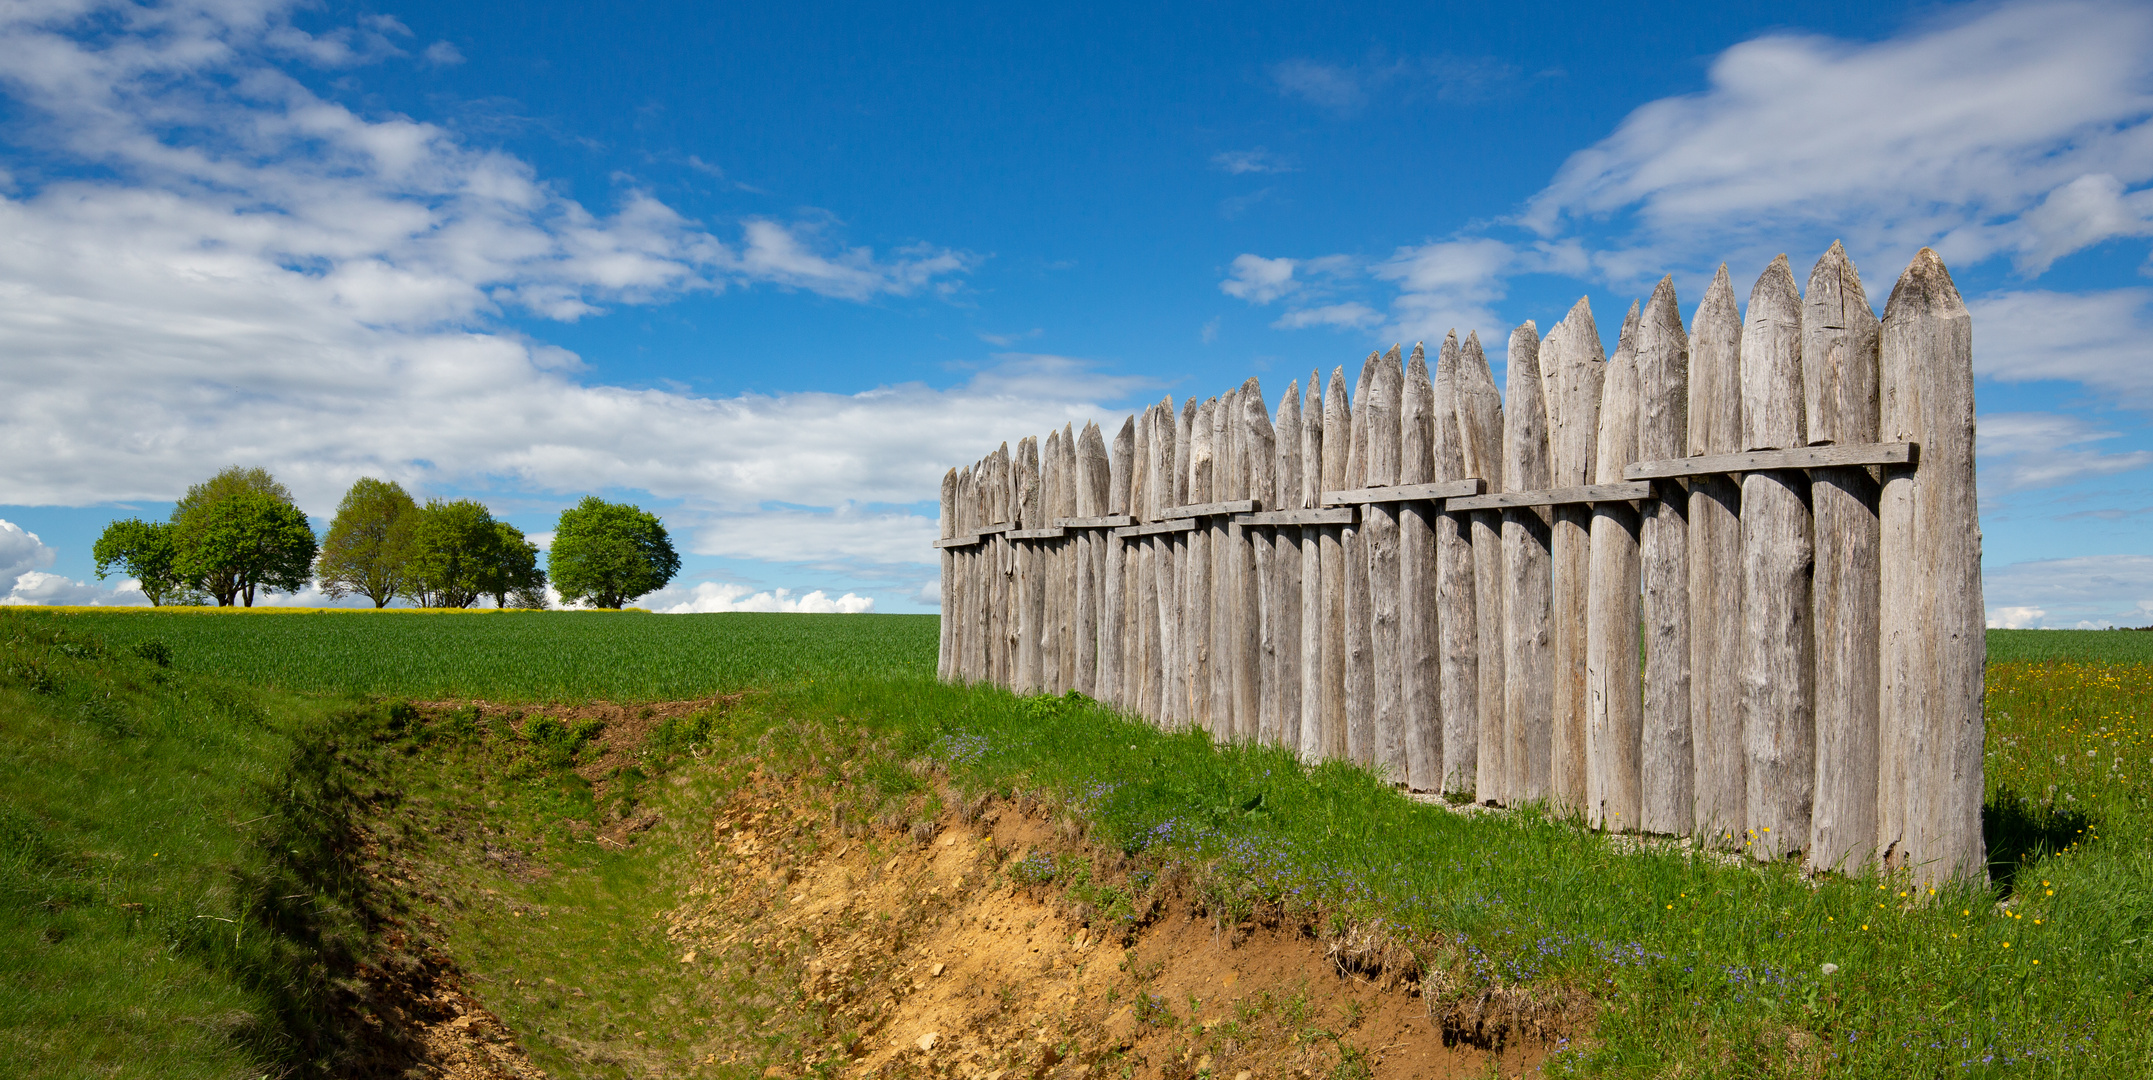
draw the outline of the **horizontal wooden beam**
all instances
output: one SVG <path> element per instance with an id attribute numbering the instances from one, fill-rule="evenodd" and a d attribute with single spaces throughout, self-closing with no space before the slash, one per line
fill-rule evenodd
<path id="1" fill-rule="evenodd" d="M 1247 499 L 1170 507 L 1162 510 L 1160 516 L 1165 520 L 1257 512 L 1262 509 L 1260 500 Z"/>
<path id="2" fill-rule="evenodd" d="M 1543 506 L 1642 499 L 1652 496 L 1651 485 L 1645 482 L 1621 482 L 1615 483 L 1521 492 L 1508 492 L 1448 500 L 1443 507 L 1447 511 L 1455 511 Z"/>
<path id="3" fill-rule="evenodd" d="M 1434 483 L 1329 491 L 1322 493 L 1325 506 L 1336 506 L 1426 500 L 1442 500 L 1479 495 L 1485 490 L 1485 482 L 1477 477 L 1460 480 Z"/>
<path id="4" fill-rule="evenodd" d="M 1917 444 L 1902 442 L 1816 446 L 1777 450 L 1766 450 L 1641 462 L 1625 467 L 1625 479 L 1644 480 L 1780 469 L 1792 469 L 1914 463 L 1918 455 Z"/>
<path id="5" fill-rule="evenodd" d="M 1117 538 L 1131 538 L 1152 535 L 1193 531 L 1197 525 L 1192 517 L 1117 528 L 1109 534 Z"/>
<path id="6" fill-rule="evenodd" d="M 1238 524 L 1266 526 L 1335 525 L 1354 524 L 1357 518 L 1357 511 L 1350 506 L 1332 508 L 1288 510 L 1234 515 L 1233 521 Z"/>
<path id="7" fill-rule="evenodd" d="M 1134 519 L 1128 515 L 1108 515 L 1093 517 L 1069 517 L 1056 519 L 1055 525 L 1064 528 L 1112 528 L 1128 526 L 1134 523 Z"/>
<path id="8" fill-rule="evenodd" d="M 973 531 L 982 536 L 995 535 L 1010 531 L 1018 527 L 1013 523 L 1002 522 L 980 526 Z"/>
<path id="9" fill-rule="evenodd" d="M 979 535 L 962 535 L 954 537 L 936 540 L 932 546 L 938 549 L 965 547 L 978 544 L 983 538 Z"/>
<path id="10" fill-rule="evenodd" d="M 1022 529 L 1011 530 L 1003 534 L 1006 539 L 1014 540 L 1054 539 L 1064 537 L 1065 531 L 1061 528 L 1055 526 L 1050 528 Z"/>

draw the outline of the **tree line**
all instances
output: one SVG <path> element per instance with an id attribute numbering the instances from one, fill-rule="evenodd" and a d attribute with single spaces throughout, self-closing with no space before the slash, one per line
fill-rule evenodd
<path id="1" fill-rule="evenodd" d="M 327 533 L 319 539 L 287 488 L 263 469 L 233 466 L 188 489 L 167 521 L 121 520 L 108 525 L 92 550 L 98 578 L 118 571 L 135 578 L 152 605 L 252 606 L 259 592 L 299 592 L 315 581 L 328 597 L 365 596 L 379 609 L 400 597 L 419 607 L 467 608 L 487 597 L 503 608 L 547 608 L 549 583 L 564 602 L 613 609 L 664 586 L 678 572 L 679 560 L 661 520 L 635 506 L 588 497 L 562 513 L 543 567 L 538 546 L 473 499 L 430 499 L 422 506 L 397 482 L 362 477 L 346 493 Z"/>

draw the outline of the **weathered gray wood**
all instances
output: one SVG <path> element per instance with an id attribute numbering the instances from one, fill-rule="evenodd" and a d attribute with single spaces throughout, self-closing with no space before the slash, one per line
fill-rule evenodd
<path id="1" fill-rule="evenodd" d="M 1127 622 L 1128 618 L 1126 569 L 1128 545 L 1110 531 L 1104 546 L 1098 700 L 1115 704 L 1123 703 L 1123 673 L 1125 669 Z M 1130 476 L 1134 446 L 1134 419 L 1131 415 L 1118 430 L 1110 451 L 1107 515 L 1127 524 L 1133 522 L 1129 504 Z"/>
<path id="2" fill-rule="evenodd" d="M 1504 634 L 1505 805 L 1515 806 L 1548 798 L 1554 697 L 1554 661 L 1552 635 L 1552 541 L 1550 513 L 1532 506 L 1504 509 L 1502 526 Z M 1530 491 L 1549 487 L 1547 413 L 1544 404 L 1539 358 L 1541 341 L 1530 320 L 1510 335 L 1503 440 L 1503 483 L 1508 491 Z"/>
<path id="3" fill-rule="evenodd" d="M 1374 619 L 1370 590 L 1367 535 L 1368 524 L 1365 520 L 1359 527 L 1346 527 L 1342 533 L 1345 562 L 1345 636 L 1347 735 L 1347 758 L 1357 764 L 1373 767 L 1377 760 L 1375 721 L 1375 677 L 1372 637 Z M 1349 439 L 1346 484 L 1356 487 L 1366 485 L 1368 399 L 1381 354 L 1371 353 L 1361 372 L 1349 410 Z"/>
<path id="4" fill-rule="evenodd" d="M 1772 860 L 1800 850 L 1808 838 L 1815 749 L 1810 579 L 1813 561 L 1806 475 L 1789 469 L 1745 473 L 1742 488 L 1741 527 L 1745 607 L 1741 682 L 1744 731 L 1748 750 L 1747 825 L 1743 839 L 1758 860 Z M 1743 322 L 1741 378 L 1744 441 L 1747 449 L 1800 446 L 1805 441 L 1801 383 L 1801 303 L 1787 261 L 1782 255 L 1768 267 L 1752 291 Z"/>
<path id="5" fill-rule="evenodd" d="M 1238 523 L 1251 526 L 1297 526 L 1351 524 L 1358 520 L 1357 510 L 1350 506 L 1319 509 L 1285 510 L 1233 515 L 1233 520 Z"/>
<path id="6" fill-rule="evenodd" d="M 1551 562 L 1555 676 L 1549 800 L 1561 813 L 1582 813 L 1586 794 L 1586 635 L 1589 588 L 1591 506 L 1571 503 L 1554 505 Z M 1551 330 L 1541 352 L 1541 373 L 1548 416 L 1550 487 L 1589 485 L 1594 480 L 1593 460 L 1598 428 L 1598 410 L 1606 364 L 1602 343 L 1586 299 L 1581 298 L 1561 323 Z"/>
<path id="7" fill-rule="evenodd" d="M 1694 755 L 1690 729 L 1691 667 L 1687 491 L 1679 481 L 1669 479 L 1654 484 L 1654 497 L 1643 502 L 1640 543 L 1641 609 L 1645 644 L 1642 729 L 1639 758 L 1641 797 L 1639 828 L 1652 834 L 1689 835 L 1694 824 Z M 1663 277 L 1646 306 L 1637 332 L 1638 416 L 1638 455 L 1669 458 L 1686 452 L 1688 441 L 1688 344 L 1672 279 Z"/>
<path id="8" fill-rule="evenodd" d="M 1191 721 L 1215 735 L 1216 700 L 1212 691 L 1213 631 L 1217 595 L 1212 548 L 1211 520 L 1188 518 L 1193 531 L 1188 537 L 1184 623 L 1187 629 L 1187 688 Z M 1185 488 L 1188 498 L 1209 501 L 1216 490 L 1217 467 L 1214 417 L 1219 404 L 1215 398 L 1202 401 L 1191 415 L 1189 459 Z"/>
<path id="9" fill-rule="evenodd" d="M 1375 764 L 1395 783 L 1408 783 L 1403 695 L 1403 671 L 1398 519 L 1398 504 L 1372 504 L 1364 514 L 1372 621 L 1371 636 L 1374 683 Z M 1396 345 L 1382 358 L 1366 404 L 1367 487 L 1396 485 L 1400 443 L 1399 405 L 1402 394 L 1402 361 Z"/>
<path id="10" fill-rule="evenodd" d="M 1488 490 L 1487 482 L 1480 478 L 1460 478 L 1438 482 L 1405 484 L 1323 492 L 1323 505 L 1333 507 L 1429 500 L 1444 500 L 1478 495 Z"/>
<path id="11" fill-rule="evenodd" d="M 1886 443 L 1866 442 L 1852 445 L 1813 446 L 1798 448 L 1641 461 L 1624 470 L 1624 478 L 1631 480 L 1692 477 L 1775 469 L 1800 469 L 1913 463 L 1918 457 L 1918 445 L 1910 443 Z"/>
<path id="12" fill-rule="evenodd" d="M 1177 519 L 1123 527 L 1112 530 L 1110 535 L 1119 538 L 1130 539 L 1165 534 L 1181 534 L 1198 530 L 1200 523 L 1192 519 Z"/>
<path id="13" fill-rule="evenodd" d="M 982 676 L 980 657 L 984 652 L 984 641 L 987 628 L 983 618 L 986 598 L 986 568 L 976 552 L 967 552 L 959 558 L 959 596 L 958 656 L 955 675 L 958 680 L 965 682 L 978 681 Z M 976 463 L 960 472 L 956 496 L 959 530 L 974 528 L 980 516 L 979 503 L 980 468 Z"/>
<path id="14" fill-rule="evenodd" d="M 1882 848 L 1893 866 L 1907 868 L 1920 884 L 1963 878 L 1983 882 L 1987 860 L 1980 819 L 1983 778 L 1984 612 L 1975 472 L 1971 322 L 1965 306 L 1941 259 L 1924 247 L 1903 273 L 1886 304 L 1881 341 L 1882 438 L 1918 442 L 1923 449 L 1920 467 L 1887 466 L 1882 497 L 1881 729 L 1886 775 L 1896 768 L 1907 781 L 1885 789 Z M 1903 794 L 1902 808 L 1891 814 L 1892 798 Z"/>
<path id="15" fill-rule="evenodd" d="M 951 670 L 956 658 L 952 642 L 957 615 L 952 593 L 956 556 L 945 549 L 938 557 L 940 570 L 938 630 L 939 634 L 937 679 L 951 682 Z M 952 467 L 945 474 L 940 487 L 939 548 L 955 536 L 957 471 Z M 977 542 L 976 534 L 967 538 L 972 544 Z"/>
<path id="16" fill-rule="evenodd" d="M 1297 751 L 1302 761 L 1313 762 L 1322 758 L 1324 682 L 1324 582 L 1321 555 L 1323 532 L 1309 521 L 1300 530 L 1301 578 L 1301 714 Z M 1301 417 L 1302 482 L 1295 505 L 1301 508 L 1284 513 L 1314 513 L 1323 479 L 1323 405 L 1320 371 L 1312 370 L 1303 402 Z"/>
<path id="17" fill-rule="evenodd" d="M 976 663 L 984 681 L 1003 686 L 1011 685 L 1014 669 L 1014 623 L 1011 603 L 1015 556 L 1014 547 L 1001 536 L 1013 526 L 1013 474 L 1010 449 L 1005 440 L 987 460 L 987 489 L 981 515 L 992 520 L 977 529 L 984 536 L 979 567 L 982 578 L 977 615 L 981 641 Z"/>
<path id="18" fill-rule="evenodd" d="M 1478 605 L 1476 569 L 1472 544 L 1472 514 L 1421 503 L 1418 509 L 1433 530 L 1435 588 L 1423 601 L 1436 609 L 1428 627 L 1437 633 L 1436 659 L 1441 761 L 1440 786 L 1445 792 L 1477 794 L 1478 756 L 1480 747 Z M 1443 343 L 1432 388 L 1431 479 L 1444 480 L 1462 476 L 1466 471 L 1465 434 L 1460 425 L 1461 384 L 1465 379 L 1463 350 L 1451 332 Z"/>
<path id="19" fill-rule="evenodd" d="M 1475 719 L 1477 729 L 1474 792 L 1479 802 L 1505 802 L 1504 654 L 1502 516 L 1499 510 L 1470 511 L 1475 596 L 1477 687 Z M 1457 421 L 1466 476 L 1483 478 L 1493 490 L 1502 490 L 1503 402 L 1477 334 L 1470 332 L 1461 350 L 1461 363 L 1455 383 Z"/>
<path id="20" fill-rule="evenodd" d="M 1167 729 L 1178 730 L 1188 725 L 1189 709 L 1187 693 L 1186 605 L 1180 601 L 1186 592 L 1186 542 L 1179 534 L 1161 534 L 1153 542 L 1155 571 L 1160 604 L 1161 695 L 1155 720 Z M 1160 436 L 1159 496 L 1162 506 L 1178 502 L 1183 495 L 1182 476 L 1187 450 L 1186 418 L 1193 414 L 1186 406 L 1177 414 L 1170 394 L 1156 406 Z"/>
<path id="21" fill-rule="evenodd" d="M 1640 608 L 1639 513 L 1629 502 L 1610 501 L 1594 504 L 1590 531 L 1591 559 L 1587 622 L 1587 794 L 1584 809 L 1588 825 L 1612 831 L 1635 831 L 1639 826 L 1642 802 L 1640 776 L 1642 713 L 1640 674 Z M 1611 480 L 1635 457 L 1638 440 L 1638 384 L 1636 336 L 1641 307 L 1633 301 L 1619 336 L 1618 348 L 1605 369 L 1594 465 L 1596 478 Z"/>
<path id="22" fill-rule="evenodd" d="M 1034 543 L 1033 558 L 1041 576 L 1041 617 L 1038 626 L 1040 653 L 1039 691 L 1058 696 L 1066 688 L 1062 682 L 1063 600 L 1061 585 L 1063 563 L 1059 543 Z M 1067 478 L 1063 468 L 1062 438 L 1060 431 L 1050 430 L 1041 448 L 1041 480 L 1038 516 L 1027 530 L 1009 535 L 1011 539 L 1059 540 L 1064 534 L 1061 530 L 1048 528 L 1046 524 L 1059 514 Z"/>
<path id="23" fill-rule="evenodd" d="M 1302 673 L 1301 654 L 1301 626 L 1302 558 L 1300 529 L 1296 526 L 1263 530 L 1271 547 L 1271 572 L 1266 584 L 1266 617 L 1271 630 L 1271 656 L 1269 661 L 1277 703 L 1269 708 L 1277 728 L 1270 735 L 1271 743 L 1296 751 L 1300 742 Z M 1303 485 L 1300 389 L 1296 380 L 1281 397 L 1273 421 L 1275 449 L 1271 496 L 1275 505 L 1296 506 Z M 1251 524 L 1244 517 L 1236 520 L 1245 526 Z"/>
<path id="24" fill-rule="evenodd" d="M 1412 790 L 1433 791 L 1443 788 L 1445 751 L 1442 706 L 1444 652 L 1438 621 L 1447 601 L 1438 567 L 1436 508 L 1427 502 L 1398 503 L 1399 627 L 1402 738 L 1406 765 L 1401 778 Z M 1423 346 L 1416 344 L 1405 369 L 1399 406 L 1400 446 L 1397 484 L 1424 485 L 1436 478 L 1436 462 L 1446 430 L 1454 439 L 1454 421 L 1438 420 L 1438 407 L 1447 412 L 1452 399 L 1447 387 L 1439 391 L 1432 383 Z M 1453 333 L 1443 346 L 1443 356 L 1454 359 L 1456 341 Z M 1439 362 L 1438 378 L 1449 378 Z"/>
<path id="25" fill-rule="evenodd" d="M 1124 580 L 1126 613 L 1125 618 L 1122 708 L 1133 715 L 1146 716 L 1144 688 L 1150 633 L 1147 629 L 1143 583 L 1149 571 L 1143 559 L 1150 542 L 1124 528 L 1110 533 L 1124 542 L 1125 575 Z M 1153 487 L 1149 469 L 1152 410 L 1147 407 L 1134 415 L 1128 512 L 1141 523 L 1151 523 Z"/>
<path id="26" fill-rule="evenodd" d="M 1122 527 L 1136 523 L 1133 518 L 1124 514 L 1060 518 L 1053 522 L 1054 526 L 1065 529 L 1105 529 Z"/>
<path id="27" fill-rule="evenodd" d="M 1470 511 L 1524 507 L 1553 507 L 1580 506 L 1609 501 L 1633 501 L 1651 497 L 1653 493 L 1651 483 L 1642 481 L 1617 481 L 1603 484 L 1592 484 L 1523 492 L 1505 492 L 1447 500 L 1444 508 L 1455 511 Z"/>
<path id="28" fill-rule="evenodd" d="M 1241 498 L 1165 508 L 1161 512 L 1162 518 L 1185 518 L 1223 516 L 1261 511 L 1265 501 L 1259 498 Z"/>
<path id="29" fill-rule="evenodd" d="M 1037 693 L 1043 686 L 1041 635 L 1043 569 L 1034 544 L 1014 544 L 1017 612 L 1015 619 L 1017 634 L 1013 691 L 1020 694 Z M 1016 452 L 1013 494 L 1016 500 L 1014 522 L 1021 527 L 1032 527 L 1039 519 L 1039 462 L 1038 445 L 1034 436 L 1019 440 Z"/>
<path id="30" fill-rule="evenodd" d="M 1212 735 L 1223 742 L 1233 739 L 1235 730 L 1233 682 L 1237 606 L 1231 601 L 1237 592 L 1234 573 L 1237 565 L 1224 517 L 1205 518 L 1212 591 L 1206 692 L 1210 699 Z M 1212 474 L 1212 498 L 1218 502 L 1232 499 L 1231 436 L 1235 400 L 1231 392 L 1217 398 L 1208 418 L 1216 459 Z"/>
<path id="31" fill-rule="evenodd" d="M 1171 594 L 1161 596 L 1158 572 L 1160 541 L 1144 539 L 1141 543 L 1140 570 L 1142 661 L 1139 713 L 1157 724 L 1161 723 L 1165 676 L 1161 621 L 1162 607 L 1175 601 Z M 1173 439 L 1170 420 L 1164 419 L 1162 406 L 1156 403 L 1145 411 L 1145 510 L 1146 521 L 1157 521 L 1164 454 L 1169 452 Z"/>
<path id="32" fill-rule="evenodd" d="M 945 538 L 933 542 L 932 546 L 938 549 L 954 549 L 970 547 L 977 545 L 983 540 L 982 535 L 975 533 L 969 535 Z"/>
<path id="33" fill-rule="evenodd" d="M 1350 726 L 1346 685 L 1346 597 L 1348 590 L 1346 533 L 1351 523 L 1323 528 L 1318 542 L 1321 573 L 1321 713 L 1319 757 L 1323 759 L 1345 759 L 1349 756 L 1348 733 Z M 1348 474 L 1347 465 L 1350 446 L 1350 409 L 1342 366 L 1333 368 L 1323 401 L 1320 487 L 1345 487 Z"/>
<path id="34" fill-rule="evenodd" d="M 1739 703 L 1743 604 L 1738 482 L 1726 475 L 1702 475 L 1691 481 L 1689 500 L 1691 683 L 1691 730 L 1695 803 L 1693 834 L 1717 846 L 1739 847 L 1747 819 L 1746 742 Z M 1723 264 L 1692 318 L 1688 440 L 1690 455 L 1722 455 L 1742 450 L 1740 381 L 1742 324 L 1727 269 Z"/>
<path id="35" fill-rule="evenodd" d="M 1049 527 L 1006 530 L 1001 534 L 1005 539 L 1013 541 L 1034 541 L 1057 540 L 1067 536 L 1066 530 L 1057 526 Z"/>
<path id="36" fill-rule="evenodd" d="M 1005 520 L 991 523 L 981 524 L 966 531 L 983 536 L 989 536 L 1001 534 L 1011 531 L 1018 527 L 1015 523 Z M 1006 492 L 997 490 L 996 497 L 1006 497 Z M 983 468 L 988 469 L 997 468 L 990 462 Z M 1002 476 L 998 471 L 995 475 L 998 480 Z M 1000 487 L 1006 488 L 1006 482 L 1002 482 Z"/>
<path id="37" fill-rule="evenodd" d="M 1056 685 L 1060 693 L 1075 689 L 1078 626 L 1077 611 L 1079 574 L 1078 563 L 1079 550 L 1075 537 L 1066 537 L 1055 546 L 1059 568 L 1057 583 L 1060 610 L 1056 628 L 1060 639 L 1059 646 L 1060 669 Z M 1077 490 L 1081 480 L 1078 470 L 1077 438 L 1073 424 L 1064 424 L 1061 446 L 1061 483 L 1058 501 L 1047 523 L 1077 513 Z"/>
<path id="38" fill-rule="evenodd" d="M 1270 640 L 1271 622 L 1265 585 L 1271 574 L 1271 549 L 1267 530 L 1252 530 L 1229 518 L 1228 529 L 1235 542 L 1239 560 L 1239 651 L 1236 659 L 1237 707 L 1241 721 L 1239 737 L 1248 742 L 1274 739 L 1278 727 L 1275 649 Z M 1239 391 L 1239 430 L 1235 440 L 1241 486 L 1238 494 L 1256 501 L 1275 497 L 1275 434 L 1259 381 L 1252 376 Z"/>
<path id="39" fill-rule="evenodd" d="M 1101 562 L 1103 546 L 1098 543 L 1102 538 L 1093 530 L 1084 530 L 1076 536 L 1077 567 L 1074 676 L 1071 688 L 1086 696 L 1097 697 L 1099 667 Z M 1096 423 L 1088 421 L 1078 437 L 1077 465 L 1076 517 L 1058 519 L 1062 521 L 1098 519 L 1103 513 L 1107 487 L 1108 457 L 1103 437 Z"/>
<path id="40" fill-rule="evenodd" d="M 1811 509 L 1814 526 L 1815 756 L 1812 811 L 1805 858 L 1810 869 L 1853 870 L 1872 862 L 1878 833 L 1879 563 L 1878 482 L 1865 467 L 1840 467 L 1811 471 Z M 1844 449 L 1875 443 L 1880 413 L 1878 369 L 1881 326 L 1868 301 L 1856 268 L 1836 241 L 1813 268 L 1802 305 L 1802 351 L 1805 421 L 1809 442 Z"/>

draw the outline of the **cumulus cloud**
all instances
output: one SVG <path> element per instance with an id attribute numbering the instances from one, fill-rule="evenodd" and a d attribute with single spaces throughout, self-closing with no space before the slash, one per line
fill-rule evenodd
<path id="1" fill-rule="evenodd" d="M 1985 490 L 2005 492 L 2056 486 L 2153 466 L 2153 451 L 2105 453 L 2090 445 L 2121 436 L 2120 432 L 2103 430 L 2087 418 L 2065 414 L 2024 412 L 1983 414 L 1977 419 L 1977 450 L 1980 480 Z"/>
<path id="2" fill-rule="evenodd" d="M 41 569 L 53 565 L 57 553 L 35 533 L 28 532 L 15 523 L 0 519 L 0 605 L 81 605 L 104 604 L 134 605 L 148 603 L 135 580 L 124 581 L 113 589 L 73 580 Z"/>
<path id="3" fill-rule="evenodd" d="M 2153 624 L 2153 555 L 2110 555 L 2021 562 L 1990 570 L 1983 576 L 1989 626 L 2019 628 L 2039 627 L 2068 628 L 2117 625 L 2138 626 Z"/>
<path id="4" fill-rule="evenodd" d="M 1383 315 L 1359 301 L 1340 303 L 1288 311 L 1272 324 L 1275 328 L 1294 329 L 1325 326 L 1341 329 L 1363 328 L 1383 322 Z"/>
<path id="5" fill-rule="evenodd" d="M 1220 284 L 1220 290 L 1228 295 L 1256 304 L 1270 303 L 1296 290 L 1300 286 L 1294 279 L 1296 260 L 1289 258 L 1268 258 L 1245 252 L 1233 260 L 1228 278 Z"/>
<path id="6" fill-rule="evenodd" d="M 2061 256 L 2107 238 L 2153 232 L 2153 89 L 2153 8 L 2110 2 L 2021 2 L 1951 15 L 1880 42 L 1860 43 L 1807 35 L 1773 34 L 1731 47 L 1713 62 L 1706 91 L 1654 101 L 1632 112 L 1608 138 L 1572 156 L 1518 220 L 1543 236 L 1614 215 L 1631 215 L 1635 243 L 1660 249 L 1666 258 L 1721 257 L 1733 249 L 1826 228 L 1858 249 L 1904 254 L 1933 243 L 1949 261 L 1974 261 L 2009 253 L 2022 272 L 2037 273 Z"/>
<path id="7" fill-rule="evenodd" d="M 2041 290 L 2007 291 L 1973 299 L 1968 303 L 1975 324 L 1975 367 L 1978 375 L 2001 381 L 2071 380 L 2111 393 L 2127 404 L 2153 406 L 2153 288 L 2125 288 L 2081 293 Z"/>
<path id="8" fill-rule="evenodd" d="M 675 604 L 651 610 L 671 614 L 730 612 L 841 613 L 862 613 L 872 611 L 875 600 L 848 592 L 834 599 L 819 589 L 797 597 L 784 588 L 758 592 L 740 584 L 704 582 L 694 587 L 687 599 Z"/>
<path id="9" fill-rule="evenodd" d="M 1453 328 L 1462 335 L 1473 330 L 1499 337 L 1509 329 L 1491 306 L 1507 293 L 1506 276 L 1519 262 L 1519 253 L 1506 243 L 1489 238 L 1468 238 L 1402 248 L 1372 270 L 1376 278 L 1396 282 L 1400 291 L 1392 306 L 1392 331 L 1397 338 L 1416 340 L 1439 340 Z"/>

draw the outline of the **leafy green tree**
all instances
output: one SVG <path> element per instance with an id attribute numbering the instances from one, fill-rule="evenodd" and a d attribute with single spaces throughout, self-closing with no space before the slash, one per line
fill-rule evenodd
<path id="1" fill-rule="evenodd" d="M 489 511 L 480 503 L 467 499 L 447 502 L 434 498 L 418 511 L 409 548 L 410 593 L 425 607 L 468 607 L 491 590 L 502 560 L 501 534 Z"/>
<path id="2" fill-rule="evenodd" d="M 323 592 L 334 598 L 354 594 L 368 596 L 378 609 L 412 589 L 409 565 L 411 536 L 420 514 L 417 504 L 399 483 L 366 477 L 356 481 L 343 498 L 324 543 L 316 572 Z"/>
<path id="3" fill-rule="evenodd" d="M 590 495 L 577 506 L 562 513 L 548 558 L 553 583 L 565 602 L 587 601 L 597 607 L 617 609 L 627 602 L 664 586 L 679 570 L 679 559 L 659 518 L 632 505 L 609 503 Z"/>
<path id="4" fill-rule="evenodd" d="M 485 591 L 493 597 L 498 608 L 546 608 L 546 572 L 538 566 L 539 548 L 525 538 L 521 530 L 510 524 L 496 520 L 494 524 L 497 534 L 497 560 L 486 580 Z"/>
<path id="5" fill-rule="evenodd" d="M 235 494 L 250 492 L 265 495 L 287 504 L 294 504 L 290 491 L 262 468 L 245 468 L 235 465 L 226 468 L 208 480 L 190 487 L 173 512 L 172 521 L 187 532 L 190 521 L 217 503 Z"/>
<path id="6" fill-rule="evenodd" d="M 251 608 L 258 590 L 297 592 L 310 583 L 317 542 L 306 515 L 289 502 L 258 490 L 236 490 L 213 502 L 191 508 L 181 524 L 182 543 L 174 564 L 181 579 L 217 599 L 219 606 L 230 606 L 238 599 Z"/>
<path id="7" fill-rule="evenodd" d="M 179 575 L 175 565 L 179 552 L 177 527 L 169 523 L 151 523 L 136 519 L 127 519 L 109 524 L 92 549 L 97 576 L 103 580 L 115 567 L 139 581 L 142 590 L 154 607 L 193 599 Z"/>

